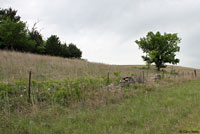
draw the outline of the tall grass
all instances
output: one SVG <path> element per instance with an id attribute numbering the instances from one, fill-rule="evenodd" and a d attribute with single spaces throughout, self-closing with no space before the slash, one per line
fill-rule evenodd
<path id="1" fill-rule="evenodd" d="M 82 60 L 72 59 L 48 56 L 44 56 L 26 53 L 11 52 L 7 51 L 0 51 L 0 80 L 6 81 L 10 81 L 27 78 L 28 76 L 28 71 L 32 70 L 33 74 L 33 79 L 38 80 L 48 80 L 46 79 L 60 80 L 64 79 L 68 77 L 73 78 L 90 76 L 91 77 L 99 77 L 104 76 L 109 72 L 121 72 L 121 74 L 127 74 L 131 72 L 135 72 L 136 69 L 134 69 L 127 67 L 122 67 L 103 64 L 97 63 L 93 63 Z"/>
<path id="2" fill-rule="evenodd" d="M 0 81 L 7 81 L 5 82 L 17 80 L 24 79 L 28 78 L 28 73 L 31 69 L 33 75 L 33 79 L 42 81 L 47 80 L 62 80 L 66 78 L 90 77 L 95 77 L 97 78 L 106 76 L 109 71 L 110 73 L 110 77 L 115 77 L 114 73 L 119 72 L 121 77 L 127 76 L 140 75 L 142 74 L 142 71 L 145 71 L 145 77 L 149 77 L 158 72 L 153 69 L 149 69 L 149 70 L 144 69 L 144 66 L 122 65 L 110 65 L 98 63 L 88 62 L 84 60 L 70 59 L 57 57 L 47 56 L 43 56 L 34 54 L 24 53 L 5 51 L 0 50 Z M 185 73 L 184 76 L 185 78 L 190 77 L 192 77 L 192 73 L 194 69 L 179 67 L 172 67 L 171 66 L 166 69 L 169 73 L 173 68 L 180 73 L 179 74 Z M 199 70 L 197 70 L 198 75 L 199 74 Z M 152 68 L 156 68 L 154 67 L 152 66 Z"/>

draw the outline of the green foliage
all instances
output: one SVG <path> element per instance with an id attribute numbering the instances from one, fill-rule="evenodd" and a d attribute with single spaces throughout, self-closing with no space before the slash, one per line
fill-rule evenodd
<path id="1" fill-rule="evenodd" d="M 76 47 L 77 46 L 71 43 L 67 46 L 67 44 L 66 43 L 62 44 L 60 41 L 59 37 L 55 35 L 50 36 L 47 40 L 46 45 L 46 53 L 53 56 L 59 56 L 71 58 L 81 58 L 82 54 L 81 50 Z"/>
<path id="2" fill-rule="evenodd" d="M 76 45 L 75 45 L 71 43 L 70 43 L 68 47 L 69 53 L 69 57 L 74 58 L 81 58 L 82 54 L 81 50 L 76 47 Z"/>
<path id="3" fill-rule="evenodd" d="M 38 45 L 35 49 L 35 52 L 39 54 L 45 54 L 46 52 L 46 50 L 45 46 L 41 45 L 39 47 Z"/>
<path id="4" fill-rule="evenodd" d="M 172 69 L 170 73 L 170 74 L 177 75 L 180 73 L 174 69 Z"/>
<path id="5" fill-rule="evenodd" d="M 119 83 L 121 79 L 120 72 L 114 72 L 115 79 L 111 79 L 112 82 L 116 84 L 118 84 Z"/>
<path id="6" fill-rule="evenodd" d="M 176 54 L 175 53 L 180 51 L 180 46 L 179 48 L 178 43 L 180 43 L 181 39 L 178 37 L 176 33 L 174 34 L 170 34 L 164 33 L 164 35 L 160 34 L 160 32 L 157 32 L 155 35 L 153 32 L 149 32 L 146 36 L 147 37 L 140 38 L 140 40 L 138 40 L 134 41 L 138 44 L 139 48 L 141 48 L 146 55 L 147 56 L 142 56 L 143 60 L 147 62 L 147 64 L 155 63 L 156 66 L 158 71 L 160 71 L 160 68 L 166 67 L 165 63 L 168 63 L 175 64 L 179 63 L 179 59 L 175 58 Z"/>
<path id="7" fill-rule="evenodd" d="M 133 84 L 131 87 L 135 89 L 145 89 L 147 86 L 143 84 Z"/>
<path id="8" fill-rule="evenodd" d="M 120 72 L 114 72 L 114 76 L 119 77 L 120 76 Z"/>
<path id="9" fill-rule="evenodd" d="M 145 70 L 149 70 L 151 69 L 147 66 L 148 67 L 142 66 L 144 67 L 140 67 L 137 69 Z"/>
<path id="10" fill-rule="evenodd" d="M 31 40 L 29 40 L 29 37 L 27 33 L 26 24 L 22 22 L 18 22 L 16 23 L 12 21 L 12 20 L 8 18 L 8 19 L 2 21 L 2 23 L 0 25 L 0 44 L 0 48 L 3 49 L 8 49 L 22 51 L 26 51 L 30 52 L 34 47 L 35 46 L 35 42 Z"/>
<path id="11" fill-rule="evenodd" d="M 62 54 L 60 54 L 61 50 L 61 43 L 59 37 L 55 35 L 52 35 L 47 39 L 46 44 L 46 53 L 53 56 L 58 56 Z"/>
<path id="12" fill-rule="evenodd" d="M 69 57 L 70 57 L 70 55 L 68 47 L 66 43 L 65 43 L 61 45 L 61 55 L 66 58 Z"/>
<path id="13" fill-rule="evenodd" d="M 20 21 L 20 16 L 15 15 L 17 14 L 17 11 L 12 9 L 13 8 L 8 8 L 10 9 L 0 9 L 0 24 L 1 24 L 3 20 L 7 20 L 8 17 L 11 21 L 12 21 L 16 23 Z"/>
<path id="14" fill-rule="evenodd" d="M 27 100 L 27 95 L 25 91 L 25 86 L 23 81 L 20 82 L 16 81 L 17 82 L 13 84 L 9 83 L 0 83 L 0 110 L 4 109 L 2 108 L 7 108 L 11 111 L 17 110 L 23 108 L 21 107 L 27 105 L 27 101 L 24 100 Z"/>
<path id="15" fill-rule="evenodd" d="M 57 81 L 53 80 L 45 81 L 38 81 L 32 80 L 31 83 L 31 99 L 33 104 L 39 104 L 37 105 L 44 104 L 48 105 L 55 104 L 64 105 L 68 105 L 73 102 L 82 101 L 84 101 L 86 96 L 88 96 L 88 92 L 86 91 L 92 91 L 97 90 L 101 88 L 105 85 L 106 85 L 106 80 L 103 78 L 96 78 L 82 77 L 84 78 L 71 79 L 67 79 L 63 81 Z M 6 107 L 7 106 L 13 110 L 19 108 L 28 106 L 28 101 L 27 103 L 28 97 L 28 80 L 19 80 L 21 81 L 16 81 L 12 83 L 8 83 L 0 82 L 0 109 L 2 109 Z"/>
<path id="16" fill-rule="evenodd" d="M 130 73 L 130 76 L 133 77 L 136 75 L 134 73 Z"/>
<path id="17" fill-rule="evenodd" d="M 55 92 L 54 97 L 55 101 L 63 105 L 67 105 L 69 102 L 68 103 L 70 95 L 69 91 L 63 88 L 59 89 L 59 90 Z"/>
<path id="18" fill-rule="evenodd" d="M 27 32 L 29 33 L 29 37 L 31 41 L 32 40 L 36 42 L 35 48 L 32 50 L 34 53 L 45 54 L 45 49 L 44 42 L 43 38 L 41 34 L 37 29 L 36 24 L 38 23 L 35 23 L 31 31 Z"/>
<path id="19" fill-rule="evenodd" d="M 33 30 L 28 30 L 28 29 L 25 22 L 20 21 L 20 16 L 17 16 L 17 11 L 11 8 L 7 9 L 0 9 L 0 49 L 13 50 L 27 52 L 31 52 L 41 54 L 46 54 L 54 56 L 59 56 L 69 58 L 81 58 L 82 54 L 82 51 L 76 47 L 73 43 L 69 43 L 68 47 L 66 43 L 62 44 L 58 36 L 57 35 L 53 35 L 48 38 L 47 41 L 44 41 L 42 35 L 37 29 L 36 24 L 38 23 L 35 23 L 32 29 Z"/>
<path id="20" fill-rule="evenodd" d="M 29 36 L 27 32 L 26 25 L 26 24 L 21 21 L 20 20 L 20 16 L 17 16 L 17 11 L 11 8 L 7 9 L 0 9 L 0 49 L 5 49 L 21 51 L 26 51 L 31 52 L 34 47 L 35 43 L 33 40 L 29 40 Z"/>

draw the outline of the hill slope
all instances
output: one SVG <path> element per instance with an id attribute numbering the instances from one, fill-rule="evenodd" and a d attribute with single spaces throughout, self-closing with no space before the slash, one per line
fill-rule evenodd
<path id="1" fill-rule="evenodd" d="M 69 59 L 65 58 L 40 55 L 25 53 L 24 53 L 5 51 L 0 50 L 0 80 L 6 81 L 10 81 L 28 78 L 28 73 L 31 69 L 33 75 L 33 79 L 38 80 L 46 80 L 50 79 L 57 80 L 61 80 L 66 78 L 89 77 L 99 77 L 106 76 L 109 71 L 110 73 L 111 78 L 115 72 L 119 72 L 121 76 L 129 76 L 135 74 L 139 74 L 143 71 L 142 68 L 146 70 L 145 66 L 129 65 L 111 65 L 96 63 L 88 62 L 83 60 L 73 59 Z M 169 73 L 172 69 L 174 69 L 181 72 L 185 71 L 185 76 L 189 73 L 193 72 L 194 69 L 174 66 L 174 67 L 170 66 L 166 69 Z M 153 69 L 152 69 L 147 72 L 150 73 L 155 73 L 157 72 Z"/>

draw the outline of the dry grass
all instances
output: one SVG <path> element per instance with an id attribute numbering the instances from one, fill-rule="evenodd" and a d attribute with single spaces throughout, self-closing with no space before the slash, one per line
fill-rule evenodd
<path id="1" fill-rule="evenodd" d="M 135 69 L 131 69 L 128 67 L 120 67 L 97 63 L 91 63 L 83 60 L 71 59 L 56 57 L 48 56 L 44 56 L 26 53 L 13 52 L 5 51 L 0 51 L 0 79 L 6 81 L 11 81 L 13 80 L 27 78 L 28 76 L 28 71 L 32 70 L 33 74 L 33 78 L 37 80 L 45 80 L 50 79 L 59 80 L 63 79 L 67 77 L 71 77 L 73 78 L 85 76 L 95 77 L 106 76 L 107 72 L 115 72 L 120 71 L 128 73 L 134 71 L 135 71 Z"/>
<path id="2" fill-rule="evenodd" d="M 98 77 L 107 76 L 107 73 L 110 72 L 110 77 L 113 77 L 114 72 L 120 72 L 120 76 L 124 77 L 125 76 L 138 75 L 136 76 L 142 75 L 143 71 L 146 78 L 150 77 L 154 74 L 157 73 L 154 66 L 151 67 L 151 70 L 144 70 L 145 66 L 141 65 L 110 65 L 98 63 L 89 62 L 82 60 L 74 59 L 70 59 L 58 57 L 47 56 L 35 55 L 37 54 L 24 53 L 5 51 L 0 50 L 0 81 L 10 81 L 24 79 L 28 78 L 28 73 L 31 69 L 33 76 L 32 74 L 32 78 L 36 80 L 47 80 L 51 79 L 56 80 L 61 80 L 67 78 L 88 77 Z M 194 68 L 188 68 L 176 66 L 170 66 L 164 70 L 166 70 L 169 72 L 175 69 L 182 77 L 189 78 L 194 76 Z M 197 70 L 197 74 L 199 74 L 199 70 Z M 166 77 L 172 77 L 171 75 Z"/>

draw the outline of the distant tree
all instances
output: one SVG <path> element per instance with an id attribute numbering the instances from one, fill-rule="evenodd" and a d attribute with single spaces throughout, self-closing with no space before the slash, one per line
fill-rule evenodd
<path id="1" fill-rule="evenodd" d="M 180 51 L 180 46 L 179 48 L 178 43 L 180 43 L 181 39 L 178 37 L 176 33 L 174 34 L 170 34 L 164 33 L 164 35 L 161 35 L 158 31 L 155 35 L 153 32 L 149 32 L 146 36 L 147 37 L 140 38 L 140 40 L 137 40 L 135 41 L 139 48 L 143 50 L 144 53 L 146 53 L 146 56 L 142 56 L 143 60 L 147 62 L 147 64 L 155 63 L 156 66 L 158 71 L 160 71 L 160 68 L 164 68 L 166 67 L 165 63 L 168 63 L 175 64 L 179 63 L 179 59 L 175 58 L 176 54 L 175 53 Z"/>
<path id="2" fill-rule="evenodd" d="M 31 30 L 30 32 L 29 30 L 29 33 L 30 39 L 35 41 L 36 43 L 35 47 L 33 51 L 35 53 L 44 54 L 45 53 L 45 49 L 44 42 L 42 35 L 37 29 L 36 24 L 38 23 L 35 23 Z"/>
<path id="3" fill-rule="evenodd" d="M 13 21 L 9 18 L 8 17 L 5 21 L 4 19 L 0 25 L 0 48 L 3 49 L 7 49 L 21 51 L 26 51 L 31 52 L 35 45 L 35 43 L 34 41 L 29 39 L 29 35 L 27 33 L 26 24 L 20 21 L 19 22 L 15 22 Z"/>
<path id="4" fill-rule="evenodd" d="M 81 58 L 82 56 L 82 51 L 75 46 L 77 45 L 75 45 L 71 43 L 70 43 L 68 47 L 69 55 L 69 57 L 74 58 Z"/>
<path id="5" fill-rule="evenodd" d="M 14 10 L 11 8 L 7 9 L 0 9 L 0 24 L 1 24 L 3 20 L 7 20 L 7 18 L 11 18 L 9 19 L 14 22 L 19 22 L 20 20 L 20 16 L 17 16 L 17 10 Z"/>
<path id="6" fill-rule="evenodd" d="M 52 35 L 47 39 L 46 44 L 46 53 L 53 56 L 60 56 L 61 54 L 61 43 L 59 37 L 55 35 Z"/>
<path id="7" fill-rule="evenodd" d="M 70 57 L 69 50 L 69 49 L 66 43 L 65 43 L 61 45 L 61 56 L 66 58 Z"/>

